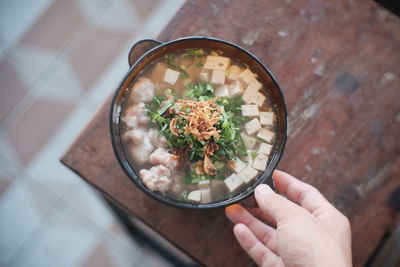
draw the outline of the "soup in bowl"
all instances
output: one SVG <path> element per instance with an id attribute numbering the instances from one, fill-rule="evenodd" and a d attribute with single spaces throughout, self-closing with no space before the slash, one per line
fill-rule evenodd
<path id="1" fill-rule="evenodd" d="M 272 174 L 282 154 L 286 140 L 287 122 L 286 109 L 281 91 L 277 83 L 266 67 L 250 53 L 231 43 L 217 39 L 201 37 L 189 37 L 158 45 L 148 51 L 133 64 L 114 97 L 111 110 L 111 133 L 114 150 L 121 166 L 138 187 L 155 198 L 167 204 L 179 207 L 197 209 L 222 207 L 239 201 L 249 196 L 257 185 L 266 181 Z"/>

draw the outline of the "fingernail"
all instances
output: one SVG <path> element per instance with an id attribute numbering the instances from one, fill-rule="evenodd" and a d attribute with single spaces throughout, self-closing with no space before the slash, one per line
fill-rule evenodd
<path id="1" fill-rule="evenodd" d="M 261 196 L 268 194 L 272 192 L 272 190 L 268 185 L 264 184 L 261 184 L 257 186 L 255 190 L 255 194 Z"/>

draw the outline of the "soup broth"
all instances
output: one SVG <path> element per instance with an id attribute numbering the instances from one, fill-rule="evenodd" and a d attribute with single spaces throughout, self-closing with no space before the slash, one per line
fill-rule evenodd
<path id="1" fill-rule="evenodd" d="M 127 88 L 127 95 L 122 110 L 121 136 L 125 153 L 132 167 L 148 189 L 170 198 L 185 202 L 205 204 L 225 200 L 238 194 L 255 182 L 266 168 L 274 149 L 276 130 L 276 115 L 268 91 L 254 73 L 245 65 L 233 58 L 228 57 L 219 52 L 200 49 L 189 49 L 175 54 L 169 54 L 145 68 L 132 83 L 131 88 Z"/>

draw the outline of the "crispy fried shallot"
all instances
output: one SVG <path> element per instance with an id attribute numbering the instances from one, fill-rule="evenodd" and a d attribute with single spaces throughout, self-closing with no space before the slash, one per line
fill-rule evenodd
<path id="1" fill-rule="evenodd" d="M 185 100 L 179 100 L 174 104 L 177 111 L 177 117 L 172 119 L 169 125 L 170 130 L 173 135 L 178 136 L 182 131 L 177 128 L 177 122 L 179 118 L 183 118 L 186 124 L 183 126 L 184 134 L 191 134 L 200 142 L 209 142 L 203 146 L 204 156 L 204 161 L 198 161 L 195 171 L 198 174 L 216 175 L 216 168 L 210 158 L 216 150 L 220 147 L 209 139 L 213 138 L 218 139 L 220 136 L 220 130 L 217 129 L 216 125 L 221 118 L 222 108 L 215 103 L 215 99 L 205 101 Z"/>
<path id="2" fill-rule="evenodd" d="M 220 134 L 220 130 L 217 130 L 216 126 L 215 126 L 221 117 L 222 110 L 220 106 L 215 104 L 215 100 L 200 101 L 188 100 L 180 100 L 175 103 L 178 105 L 180 111 L 177 116 L 184 118 L 188 123 L 184 127 L 184 134 L 191 134 L 195 137 L 200 141 L 207 141 L 212 137 L 219 138 Z M 170 129 L 173 134 L 177 136 L 176 125 L 176 121 L 174 117 L 174 122 L 171 121 L 170 125 Z M 185 108 L 187 111 L 185 112 Z"/>
<path id="3" fill-rule="evenodd" d="M 211 175 L 215 175 L 216 173 L 216 168 L 214 164 L 212 162 L 208 155 L 205 155 L 204 160 L 203 168 L 204 168 L 205 173 Z"/>

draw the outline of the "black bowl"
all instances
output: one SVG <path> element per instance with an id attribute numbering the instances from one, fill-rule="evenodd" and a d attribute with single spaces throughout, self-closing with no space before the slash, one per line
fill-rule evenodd
<path id="1" fill-rule="evenodd" d="M 265 65 L 253 55 L 244 49 L 232 43 L 218 39 L 206 37 L 188 37 L 163 43 L 153 40 L 143 40 L 136 43 L 132 48 L 129 55 L 129 59 L 130 69 L 123 79 L 116 92 L 111 105 L 110 116 L 110 127 L 112 144 L 115 154 L 122 168 L 131 180 L 144 192 L 150 196 L 170 206 L 189 209 L 207 209 L 223 207 L 242 201 L 252 194 L 257 185 L 267 182 L 271 177 L 274 170 L 277 166 L 284 150 L 287 136 L 287 111 L 283 96 L 280 87 L 271 73 Z M 184 202 L 169 198 L 148 189 L 141 180 L 130 164 L 125 154 L 121 140 L 120 129 L 120 118 L 121 108 L 126 95 L 126 91 L 139 73 L 147 66 L 151 63 L 162 57 L 166 54 L 181 51 L 188 48 L 202 48 L 223 51 L 225 55 L 247 64 L 250 69 L 258 75 L 272 99 L 277 117 L 277 130 L 276 141 L 273 152 L 266 169 L 256 181 L 240 193 L 232 198 L 218 202 L 205 204 L 197 204 Z"/>

